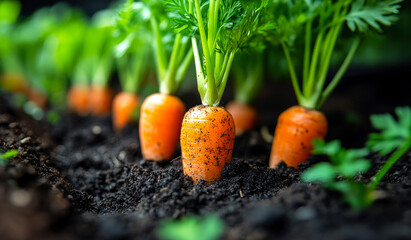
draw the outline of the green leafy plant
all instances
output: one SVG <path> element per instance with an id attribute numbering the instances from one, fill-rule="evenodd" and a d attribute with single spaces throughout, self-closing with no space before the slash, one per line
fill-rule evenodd
<path id="1" fill-rule="evenodd" d="M 266 25 L 262 21 L 263 10 L 268 1 L 254 1 L 248 2 L 236 0 L 223 1 L 183 0 L 175 0 L 173 1 L 167 1 L 167 10 L 172 13 L 174 26 L 180 33 L 192 37 L 192 44 L 197 75 L 197 84 L 203 105 L 212 106 L 218 106 L 225 89 L 229 74 L 235 55 L 239 50 L 247 47 L 251 44 L 253 39 L 260 35 Z M 197 38 L 199 38 L 201 45 L 201 52 L 199 47 Z"/>
<path id="2" fill-rule="evenodd" d="M 178 221 L 174 221 L 170 220 L 163 222 L 157 232 L 160 239 L 169 240 L 210 240 L 219 239 L 224 230 L 224 223 L 217 217 L 213 215 L 202 217 L 190 216 Z"/>
<path id="3" fill-rule="evenodd" d="M 340 141 L 336 140 L 326 144 L 323 140 L 314 140 L 314 147 L 313 154 L 320 154 L 329 156 L 330 162 L 323 162 L 316 164 L 302 174 L 302 180 L 308 182 L 318 182 L 325 187 L 341 192 L 344 196 L 344 200 L 350 204 L 354 209 L 362 209 L 371 205 L 373 201 L 372 195 L 379 183 L 392 166 L 411 148 L 411 108 L 408 107 L 396 108 L 398 122 L 390 114 L 378 115 L 373 115 L 371 118 L 372 125 L 383 132 L 370 134 L 369 140 L 367 143 L 367 148 L 359 149 L 345 149 L 341 147 Z M 371 151 L 377 152 L 382 156 L 390 155 L 386 162 L 368 184 L 356 180 L 357 174 L 367 172 L 371 166 L 370 161 L 365 158 Z"/>
<path id="4" fill-rule="evenodd" d="M 8 160 L 12 158 L 17 156 L 19 153 L 19 151 L 17 150 L 10 150 L 4 153 L 0 152 L 0 166 L 2 166 L 6 165 Z"/>
<path id="5" fill-rule="evenodd" d="M 160 87 L 160 92 L 166 94 L 176 94 L 192 61 L 193 57 L 189 39 L 180 34 L 174 33 L 169 20 L 171 17 L 165 10 L 163 1 L 157 0 L 152 1 L 146 0 L 140 1 L 142 2 L 129 1 L 118 15 L 117 25 L 119 31 L 126 34 L 135 31 L 140 28 L 147 27 L 151 35 L 155 58 L 156 63 L 157 75 Z"/>

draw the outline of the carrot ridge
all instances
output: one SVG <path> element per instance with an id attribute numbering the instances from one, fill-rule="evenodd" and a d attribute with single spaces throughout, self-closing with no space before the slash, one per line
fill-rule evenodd
<path id="1" fill-rule="evenodd" d="M 235 132 L 235 128 L 234 121 L 230 113 L 221 107 L 214 107 L 201 105 L 192 108 L 185 114 L 181 131 L 181 137 L 182 159 L 184 174 L 190 176 L 196 184 L 199 180 L 203 180 L 210 182 L 220 179 L 223 168 L 230 162 L 234 146 Z"/>

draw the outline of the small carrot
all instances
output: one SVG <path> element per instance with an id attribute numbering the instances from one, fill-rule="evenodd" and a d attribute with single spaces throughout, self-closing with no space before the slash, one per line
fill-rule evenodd
<path id="1" fill-rule="evenodd" d="M 73 85 L 69 90 L 68 94 L 67 95 L 67 99 L 68 105 L 70 110 L 78 114 L 83 116 L 88 114 L 89 112 L 89 102 L 88 104 L 89 99 L 90 89 L 88 86 L 84 85 Z"/>
<path id="2" fill-rule="evenodd" d="M 28 97 L 29 101 L 33 103 L 38 107 L 44 109 L 47 107 L 48 101 L 47 97 L 43 92 L 32 87 L 31 87 L 28 92 Z"/>
<path id="3" fill-rule="evenodd" d="M 293 106 L 280 114 L 275 132 L 270 158 L 269 167 L 274 169 L 282 160 L 289 166 L 297 168 L 299 164 L 307 160 L 309 157 L 313 148 L 312 143 L 312 139 L 322 139 L 326 136 L 328 128 L 326 117 L 321 112 L 300 106 Z"/>
<path id="4" fill-rule="evenodd" d="M 172 158 L 176 149 L 179 137 L 182 121 L 186 108 L 183 102 L 176 97 L 168 94 L 155 93 L 146 98 L 141 107 L 141 111 L 139 127 L 140 141 L 143 156 L 146 159 L 157 161 L 167 160 Z"/>
<path id="5" fill-rule="evenodd" d="M 236 132 L 236 136 L 240 136 L 243 132 L 248 131 L 254 129 L 257 123 L 258 118 L 258 114 L 256 110 L 252 107 L 250 106 L 237 101 L 231 101 L 226 105 L 226 109 L 232 116 L 234 120 Z"/>
<path id="6" fill-rule="evenodd" d="M 210 182 L 220 179 L 223 168 L 230 162 L 233 150 L 235 135 L 235 128 L 234 121 L 230 113 L 221 107 L 214 107 L 201 105 L 192 108 L 185 114 L 181 131 L 181 138 L 182 158 L 184 174 L 191 177 L 196 184 L 200 179 Z"/>
<path id="7" fill-rule="evenodd" d="M 122 130 L 128 123 L 130 123 L 133 118 L 134 113 L 136 112 L 139 106 L 140 100 L 140 96 L 137 95 L 132 93 L 124 92 L 122 92 L 117 94 L 113 101 L 113 128 L 118 132 Z"/>
<path id="8" fill-rule="evenodd" d="M 96 116 L 103 116 L 108 115 L 111 111 L 112 102 L 113 96 L 113 92 L 109 86 L 93 85 L 90 90 L 89 97 L 89 109 L 90 113 Z"/>
<path id="9" fill-rule="evenodd" d="M 190 38 L 175 33 L 171 20 L 171 16 L 165 12 L 164 5 L 167 1 L 160 1 L 159 4 L 153 4 L 149 1 L 128 1 L 119 12 L 118 18 L 122 22 L 117 26 L 122 25 L 127 33 L 135 31 L 130 37 L 134 39 L 146 41 L 152 46 L 153 54 L 155 62 L 157 77 L 159 84 L 159 93 L 153 94 L 146 98 L 143 103 L 140 110 L 140 122 L 139 127 L 140 141 L 143 157 L 150 160 L 159 161 L 171 159 L 175 153 L 181 128 L 181 124 L 186 108 L 183 102 L 175 96 L 190 66 L 193 59 L 193 52 L 190 47 Z M 142 52 L 143 49 L 149 49 L 149 46 L 142 47 L 141 44 L 133 44 L 141 49 L 137 52 Z M 147 63 L 150 58 L 144 57 L 142 62 L 138 61 L 135 63 Z M 145 40 L 141 39 L 142 35 L 149 33 L 148 39 Z M 146 12 L 150 12 L 149 17 L 142 17 L 147 16 Z M 172 47 L 169 46 L 170 42 L 172 42 Z M 141 70 L 142 74 L 147 71 Z M 147 31 L 146 27 L 151 29 Z"/>

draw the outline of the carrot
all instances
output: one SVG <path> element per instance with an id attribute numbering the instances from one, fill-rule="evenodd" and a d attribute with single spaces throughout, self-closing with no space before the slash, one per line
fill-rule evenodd
<path id="1" fill-rule="evenodd" d="M 248 131 L 254 129 L 257 123 L 258 118 L 258 114 L 256 110 L 252 107 L 246 104 L 236 101 L 231 101 L 226 105 L 226 109 L 232 116 L 234 120 L 236 132 L 236 136 L 240 136 L 243 132 Z"/>
<path id="2" fill-rule="evenodd" d="M 185 115 L 181 132 L 181 141 L 183 168 L 185 174 L 190 176 L 196 184 L 201 179 L 209 182 L 221 179 L 222 168 L 231 160 L 235 137 L 235 126 L 233 116 L 223 108 L 219 107 L 236 53 L 241 49 L 250 46 L 249 41 L 259 34 L 261 15 L 266 3 L 252 3 L 244 5 L 238 0 L 234 0 L 227 4 L 220 0 L 212 1 L 207 5 L 198 0 L 194 0 L 187 4 L 183 1 L 173 1 L 167 10 L 173 13 L 171 17 L 175 20 L 175 29 L 180 29 L 181 33 L 191 37 L 192 46 L 196 71 L 197 85 L 203 106 L 194 107 Z M 185 21 L 186 16 L 195 16 L 196 20 Z M 223 18 L 227 14 L 233 14 L 228 18 Z M 230 28 L 223 27 L 230 24 Z M 232 19 L 239 19 L 233 22 Z M 198 44 L 201 43 L 201 49 Z"/>
<path id="3" fill-rule="evenodd" d="M 223 168 L 230 162 L 233 150 L 235 135 L 235 128 L 234 121 L 230 113 L 221 107 L 216 107 L 200 105 L 192 108 L 185 114 L 181 131 L 181 140 L 182 158 L 184 173 L 192 178 L 195 184 L 201 179 L 210 182 L 220 179 Z"/>
<path id="4" fill-rule="evenodd" d="M 113 96 L 113 92 L 109 86 L 97 85 L 93 85 L 90 90 L 89 97 L 89 109 L 90 113 L 96 116 L 103 116 L 108 115 L 111 111 L 112 102 Z"/>
<path id="5" fill-rule="evenodd" d="M 84 85 L 73 85 L 69 90 L 68 94 L 67 95 L 67 99 L 68 105 L 70 110 L 80 115 L 87 115 L 89 112 L 89 102 L 88 104 L 89 99 L 90 89 L 88 86 Z"/>
<path id="6" fill-rule="evenodd" d="M 269 168 L 275 168 L 283 160 L 287 165 L 298 169 L 298 165 L 308 159 L 313 148 L 312 143 L 312 139 L 323 139 L 326 135 L 328 126 L 326 118 L 321 112 L 300 106 L 293 106 L 280 114 L 275 132 L 275 134 L 270 157 Z"/>
<path id="7" fill-rule="evenodd" d="M 134 114 L 138 107 L 140 102 L 140 98 L 138 95 L 131 93 L 126 92 L 122 92 L 117 94 L 113 101 L 113 128 L 118 132 L 122 130 L 126 125 L 132 121 L 133 117 Z"/>
<path id="8" fill-rule="evenodd" d="M 147 97 L 144 101 L 141 107 L 141 113 L 139 127 L 140 141 L 143 157 L 150 160 L 159 161 L 170 159 L 173 157 L 177 146 L 181 127 L 181 123 L 186 109 L 184 103 L 176 97 L 171 95 L 159 93 L 155 93 Z"/>
<path id="9" fill-rule="evenodd" d="M 29 86 L 28 85 L 25 80 L 23 76 L 19 74 L 7 73 L 8 74 L 3 74 L 0 78 L 0 87 L 10 92 L 16 93 L 20 93 L 24 94 L 28 93 Z"/>

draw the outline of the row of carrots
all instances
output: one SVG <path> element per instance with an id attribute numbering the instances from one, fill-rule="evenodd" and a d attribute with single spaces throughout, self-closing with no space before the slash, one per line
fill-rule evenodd
<path id="1" fill-rule="evenodd" d="M 60 4 L 46 9 L 22 22 L 17 22 L 19 5 L 16 1 L 1 2 L 0 8 L 8 8 L 8 12 L 16 12 L 10 16 L 1 16 L 1 31 L 15 37 L 1 37 L 0 41 L 6 42 L 10 48 L 0 51 L 3 88 L 27 93 L 17 85 L 30 85 L 21 77 L 10 80 L 10 76 L 24 76 L 29 80 L 37 70 L 43 74 L 38 77 L 42 83 L 51 83 L 43 79 L 55 78 L 51 87 L 43 87 L 44 93 L 53 92 L 58 81 L 67 87 L 67 104 L 70 110 L 80 115 L 93 114 L 97 116 L 113 115 L 113 127 L 118 132 L 139 115 L 139 136 L 142 153 L 145 159 L 157 161 L 169 160 L 173 157 L 179 140 L 181 145 L 184 173 L 192 177 L 194 182 L 220 180 L 223 167 L 231 161 L 235 136 L 252 129 L 257 125 L 258 113 L 250 105 L 260 92 L 264 75 L 264 53 L 268 47 L 277 47 L 283 53 L 299 105 L 289 108 L 279 116 L 270 157 L 269 167 L 274 168 L 283 161 L 288 165 L 296 168 L 310 156 L 313 139 L 326 137 L 328 127 L 326 117 L 318 110 L 341 80 L 359 47 L 362 33 L 381 29 L 381 25 L 391 25 L 400 7 L 399 1 L 325 1 L 321 2 L 274 0 L 247 2 L 239 0 L 216 1 L 187 0 L 175 1 L 134 1 L 130 0 L 118 6 L 97 13 L 88 21 L 79 11 Z M 195 67 L 198 90 L 203 104 L 186 111 L 185 105 L 176 95 L 193 61 Z M 345 56 L 337 72 L 327 84 L 328 72 L 337 42 L 346 39 L 352 42 L 348 48 L 339 49 Z M 219 106 L 231 72 L 235 75 L 235 99 L 224 108 Z M 147 79 L 158 79 L 159 91 L 146 97 L 140 106 L 141 98 L 139 94 Z M 109 82 L 113 71 L 117 70 L 122 91 L 115 96 Z M 33 43 L 21 36 L 37 32 L 41 33 Z M 26 56 L 20 52 L 27 41 L 33 54 Z M 301 56 L 302 64 L 296 63 L 298 59 L 292 56 L 297 48 L 303 49 Z M 350 31 L 347 37 L 342 31 L 346 25 Z M 302 66 L 302 74 L 297 74 L 295 66 Z M 16 64 L 4 64 L 16 60 Z M 370 16 L 368 11 L 373 11 L 374 15 Z M 31 71 L 24 71 L 28 65 Z M 17 64 L 23 56 L 22 64 Z"/>

